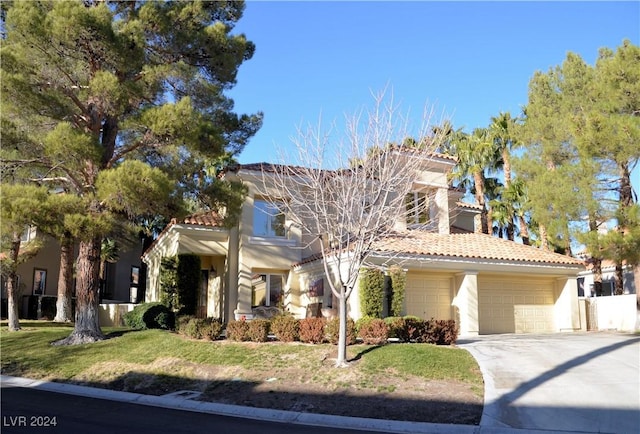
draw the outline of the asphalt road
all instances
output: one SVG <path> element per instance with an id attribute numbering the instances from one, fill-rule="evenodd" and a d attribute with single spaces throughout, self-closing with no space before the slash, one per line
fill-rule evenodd
<path id="1" fill-rule="evenodd" d="M 311 434 L 321 434 L 341 432 L 350 433 L 362 433 L 366 431 L 338 430 L 331 428 L 277 423 L 156 407 L 51 392 L 3 385 L 1 390 L 2 420 L 0 431 L 4 434 L 52 434 L 56 433 L 65 434 L 83 433 L 100 434 L 156 434 L 160 433 L 183 434 L 249 433 L 270 434 L 292 433 Z"/>

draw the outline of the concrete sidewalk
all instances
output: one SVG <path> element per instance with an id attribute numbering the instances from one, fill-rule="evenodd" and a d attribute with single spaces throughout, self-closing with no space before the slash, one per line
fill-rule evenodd
<path id="1" fill-rule="evenodd" d="M 453 434 L 508 434 L 525 432 L 506 427 L 485 427 L 481 426 L 438 424 L 382 420 L 378 419 L 358 418 L 255 408 L 195 401 L 187 398 L 180 398 L 173 394 L 169 396 L 154 396 L 74 385 L 34 380 L 2 375 L 0 379 L 2 387 L 22 387 L 95 398 L 189 411 L 285 423 L 318 426 L 340 429 L 347 429 L 393 433 L 413 434 L 428 433 Z M 527 433 L 535 433 L 535 430 L 526 430 Z M 553 431 L 544 431 L 545 434 L 553 434 Z"/>
<path id="2" fill-rule="evenodd" d="M 549 430 L 596 433 L 636 434 L 640 432 L 640 335 L 617 333 L 582 332 L 576 333 L 537 335 L 499 335 L 483 336 L 459 342 L 459 346 L 470 351 L 480 366 L 485 383 L 485 402 L 480 426 L 488 432 L 506 427 L 527 430 Z"/>

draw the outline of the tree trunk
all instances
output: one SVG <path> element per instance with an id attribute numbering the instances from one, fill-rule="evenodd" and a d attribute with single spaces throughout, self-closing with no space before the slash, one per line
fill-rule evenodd
<path id="1" fill-rule="evenodd" d="M 74 330 L 70 336 L 53 344 L 57 345 L 70 345 L 95 342 L 105 338 L 100 328 L 98 315 L 99 301 L 99 283 L 100 252 L 101 244 L 100 238 L 94 238 L 88 241 L 81 241 L 79 247 L 79 252 L 77 264 L 77 280 L 75 326 Z"/>
<path id="2" fill-rule="evenodd" d="M 346 288 L 342 286 L 339 301 L 339 329 L 338 352 L 336 363 L 336 367 L 343 367 L 347 366 L 347 358 L 346 354 L 347 344 L 347 305 Z"/>
<path id="3" fill-rule="evenodd" d="M 591 295 L 602 296 L 602 281 L 603 277 L 602 274 L 602 259 L 593 257 L 591 259 L 593 265 L 594 285 L 594 290 L 595 294 L 592 293 Z"/>
<path id="4" fill-rule="evenodd" d="M 11 262 L 11 268 L 8 274 L 7 285 L 8 321 L 8 330 L 13 332 L 21 330 L 18 317 L 18 295 L 19 289 L 17 283 L 17 275 L 16 270 L 20 246 L 20 233 L 14 232 L 12 235 L 12 240 L 9 255 L 9 259 Z"/>
<path id="5" fill-rule="evenodd" d="M 624 291 L 624 284 L 623 277 L 624 275 L 623 268 L 622 264 L 618 263 L 617 263 L 615 267 L 614 282 L 615 286 L 614 291 L 614 295 L 622 295 Z"/>
<path id="6" fill-rule="evenodd" d="M 57 300 L 56 305 L 56 315 L 53 322 L 69 322 L 73 321 L 72 312 L 72 305 L 73 269 L 73 240 L 70 236 L 64 235 L 61 240 L 60 257 L 60 266 L 58 284 Z"/>
<path id="7" fill-rule="evenodd" d="M 504 191 L 510 191 L 511 187 L 511 167 L 509 147 L 506 143 L 502 151 L 503 168 L 504 178 Z M 514 216 L 510 213 L 507 218 L 508 218 L 507 227 L 507 238 L 512 241 L 516 240 L 515 239 Z"/>
<path id="8" fill-rule="evenodd" d="M 481 231 L 485 234 L 489 234 L 489 219 L 487 207 L 485 206 L 484 187 L 484 181 L 481 172 L 474 172 L 473 176 L 475 185 L 475 195 L 477 203 L 482 207 L 481 216 Z"/>
<path id="9" fill-rule="evenodd" d="M 539 227 L 540 243 L 540 247 L 545 250 L 550 251 L 548 239 L 547 234 L 546 226 L 545 226 L 541 224 Z"/>
<path id="10" fill-rule="evenodd" d="M 520 225 L 520 235 L 522 239 L 523 244 L 526 245 L 530 245 L 530 238 L 527 224 L 524 217 L 522 216 L 518 216 Z"/>

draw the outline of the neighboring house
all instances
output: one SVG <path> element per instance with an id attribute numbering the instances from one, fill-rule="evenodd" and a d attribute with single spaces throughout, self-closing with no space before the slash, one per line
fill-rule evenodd
<path id="1" fill-rule="evenodd" d="M 610 260 L 602 260 L 602 290 L 600 294 L 597 294 L 594 285 L 593 265 L 585 258 L 587 265 L 585 270 L 581 271 L 578 275 L 578 296 L 583 297 L 610 296 L 615 294 L 615 286 L 614 282 L 615 272 L 615 263 Z M 623 267 L 623 294 L 637 294 L 637 285 L 635 276 L 640 274 L 640 266 L 633 267 L 626 264 Z"/>
<path id="2" fill-rule="evenodd" d="M 42 242 L 42 246 L 35 255 L 19 265 L 17 269 L 20 303 L 19 310 L 22 317 L 35 316 L 32 308 L 34 297 L 57 297 L 60 260 L 60 243 L 52 237 L 44 235 Z M 144 276 L 141 272 L 142 262 L 140 257 L 142 253 L 142 244 L 138 248 L 119 252 L 119 260 L 114 263 L 105 262 L 105 279 L 101 283 L 101 300 L 115 303 L 120 302 L 126 303 L 143 301 L 145 284 Z M 29 227 L 22 236 L 23 248 L 36 237 L 37 228 Z M 2 285 L 2 300 L 6 299 L 6 286 L 3 280 Z M 77 245 L 74 253 L 77 255 Z"/>
<path id="3" fill-rule="evenodd" d="M 407 199 L 423 207 L 397 224 L 396 229 L 407 237 L 391 237 L 377 244 L 370 260 L 380 263 L 399 263 L 407 272 L 405 313 L 423 318 L 454 319 L 459 323 L 461 335 L 500 333 L 552 332 L 577 330 L 581 328 L 577 292 L 577 273 L 585 268 L 580 260 L 474 232 L 478 225 L 480 211 L 478 207 L 460 202 L 463 192 L 449 187 L 447 175 L 456 163 L 451 157 L 431 154 L 429 168 L 414 183 L 415 190 Z M 199 299 L 199 314 L 228 320 L 261 316 L 265 309 L 281 306 L 300 318 L 321 313 L 326 316 L 336 315 L 337 300 L 331 294 L 318 251 L 309 247 L 309 240 L 260 193 L 263 180 L 269 178 L 268 172 L 279 168 L 265 163 L 240 165 L 225 173 L 226 177 L 242 181 L 248 188 L 248 195 L 244 203 L 239 224 L 229 229 L 222 226 L 220 217 L 215 212 L 204 212 L 171 222 L 142 257 L 148 268 L 146 302 L 159 300 L 159 272 L 162 258 L 182 253 L 192 253 L 201 256 L 203 281 Z M 356 319 L 361 316 L 358 295 L 355 290 L 349 300 L 349 315 Z"/>

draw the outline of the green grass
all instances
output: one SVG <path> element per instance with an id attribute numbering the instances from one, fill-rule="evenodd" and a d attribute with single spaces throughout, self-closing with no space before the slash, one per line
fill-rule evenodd
<path id="1" fill-rule="evenodd" d="M 190 363 L 199 367 L 236 368 L 259 375 L 263 373 L 269 376 L 286 375 L 286 369 L 295 365 L 305 376 L 300 382 L 320 382 L 341 388 L 350 386 L 340 376 L 340 370 L 332 367 L 327 358 L 335 357 L 336 347 L 328 344 L 321 345 L 267 343 L 259 344 L 200 341 L 186 339 L 174 333 L 158 330 L 131 331 L 125 328 L 104 328 L 103 332 L 111 338 L 97 343 L 73 346 L 52 346 L 51 343 L 69 335 L 72 327 L 41 321 L 20 321 L 23 328 L 20 332 L 8 332 L 5 321 L 0 328 L 1 369 L 3 374 L 63 381 L 70 381 L 89 376 L 92 382 L 99 382 L 97 366 L 112 365 L 115 375 L 127 371 L 127 366 L 148 366 L 158 360 L 178 360 L 171 372 L 162 371 L 162 367 L 154 368 L 153 374 L 171 384 L 169 388 L 181 389 L 175 377 L 182 378 L 187 385 L 198 376 L 182 366 Z M 448 379 L 466 383 L 474 388 L 482 388 L 482 377 L 475 361 L 468 352 L 462 349 L 421 344 L 392 344 L 380 347 L 357 345 L 348 347 L 348 356 L 354 360 L 353 366 L 361 375 L 353 386 L 383 391 L 393 389 L 393 385 L 380 386 L 377 377 L 394 375 L 401 380 L 410 376 L 439 380 Z M 103 381 L 109 384 L 113 378 Z"/>

